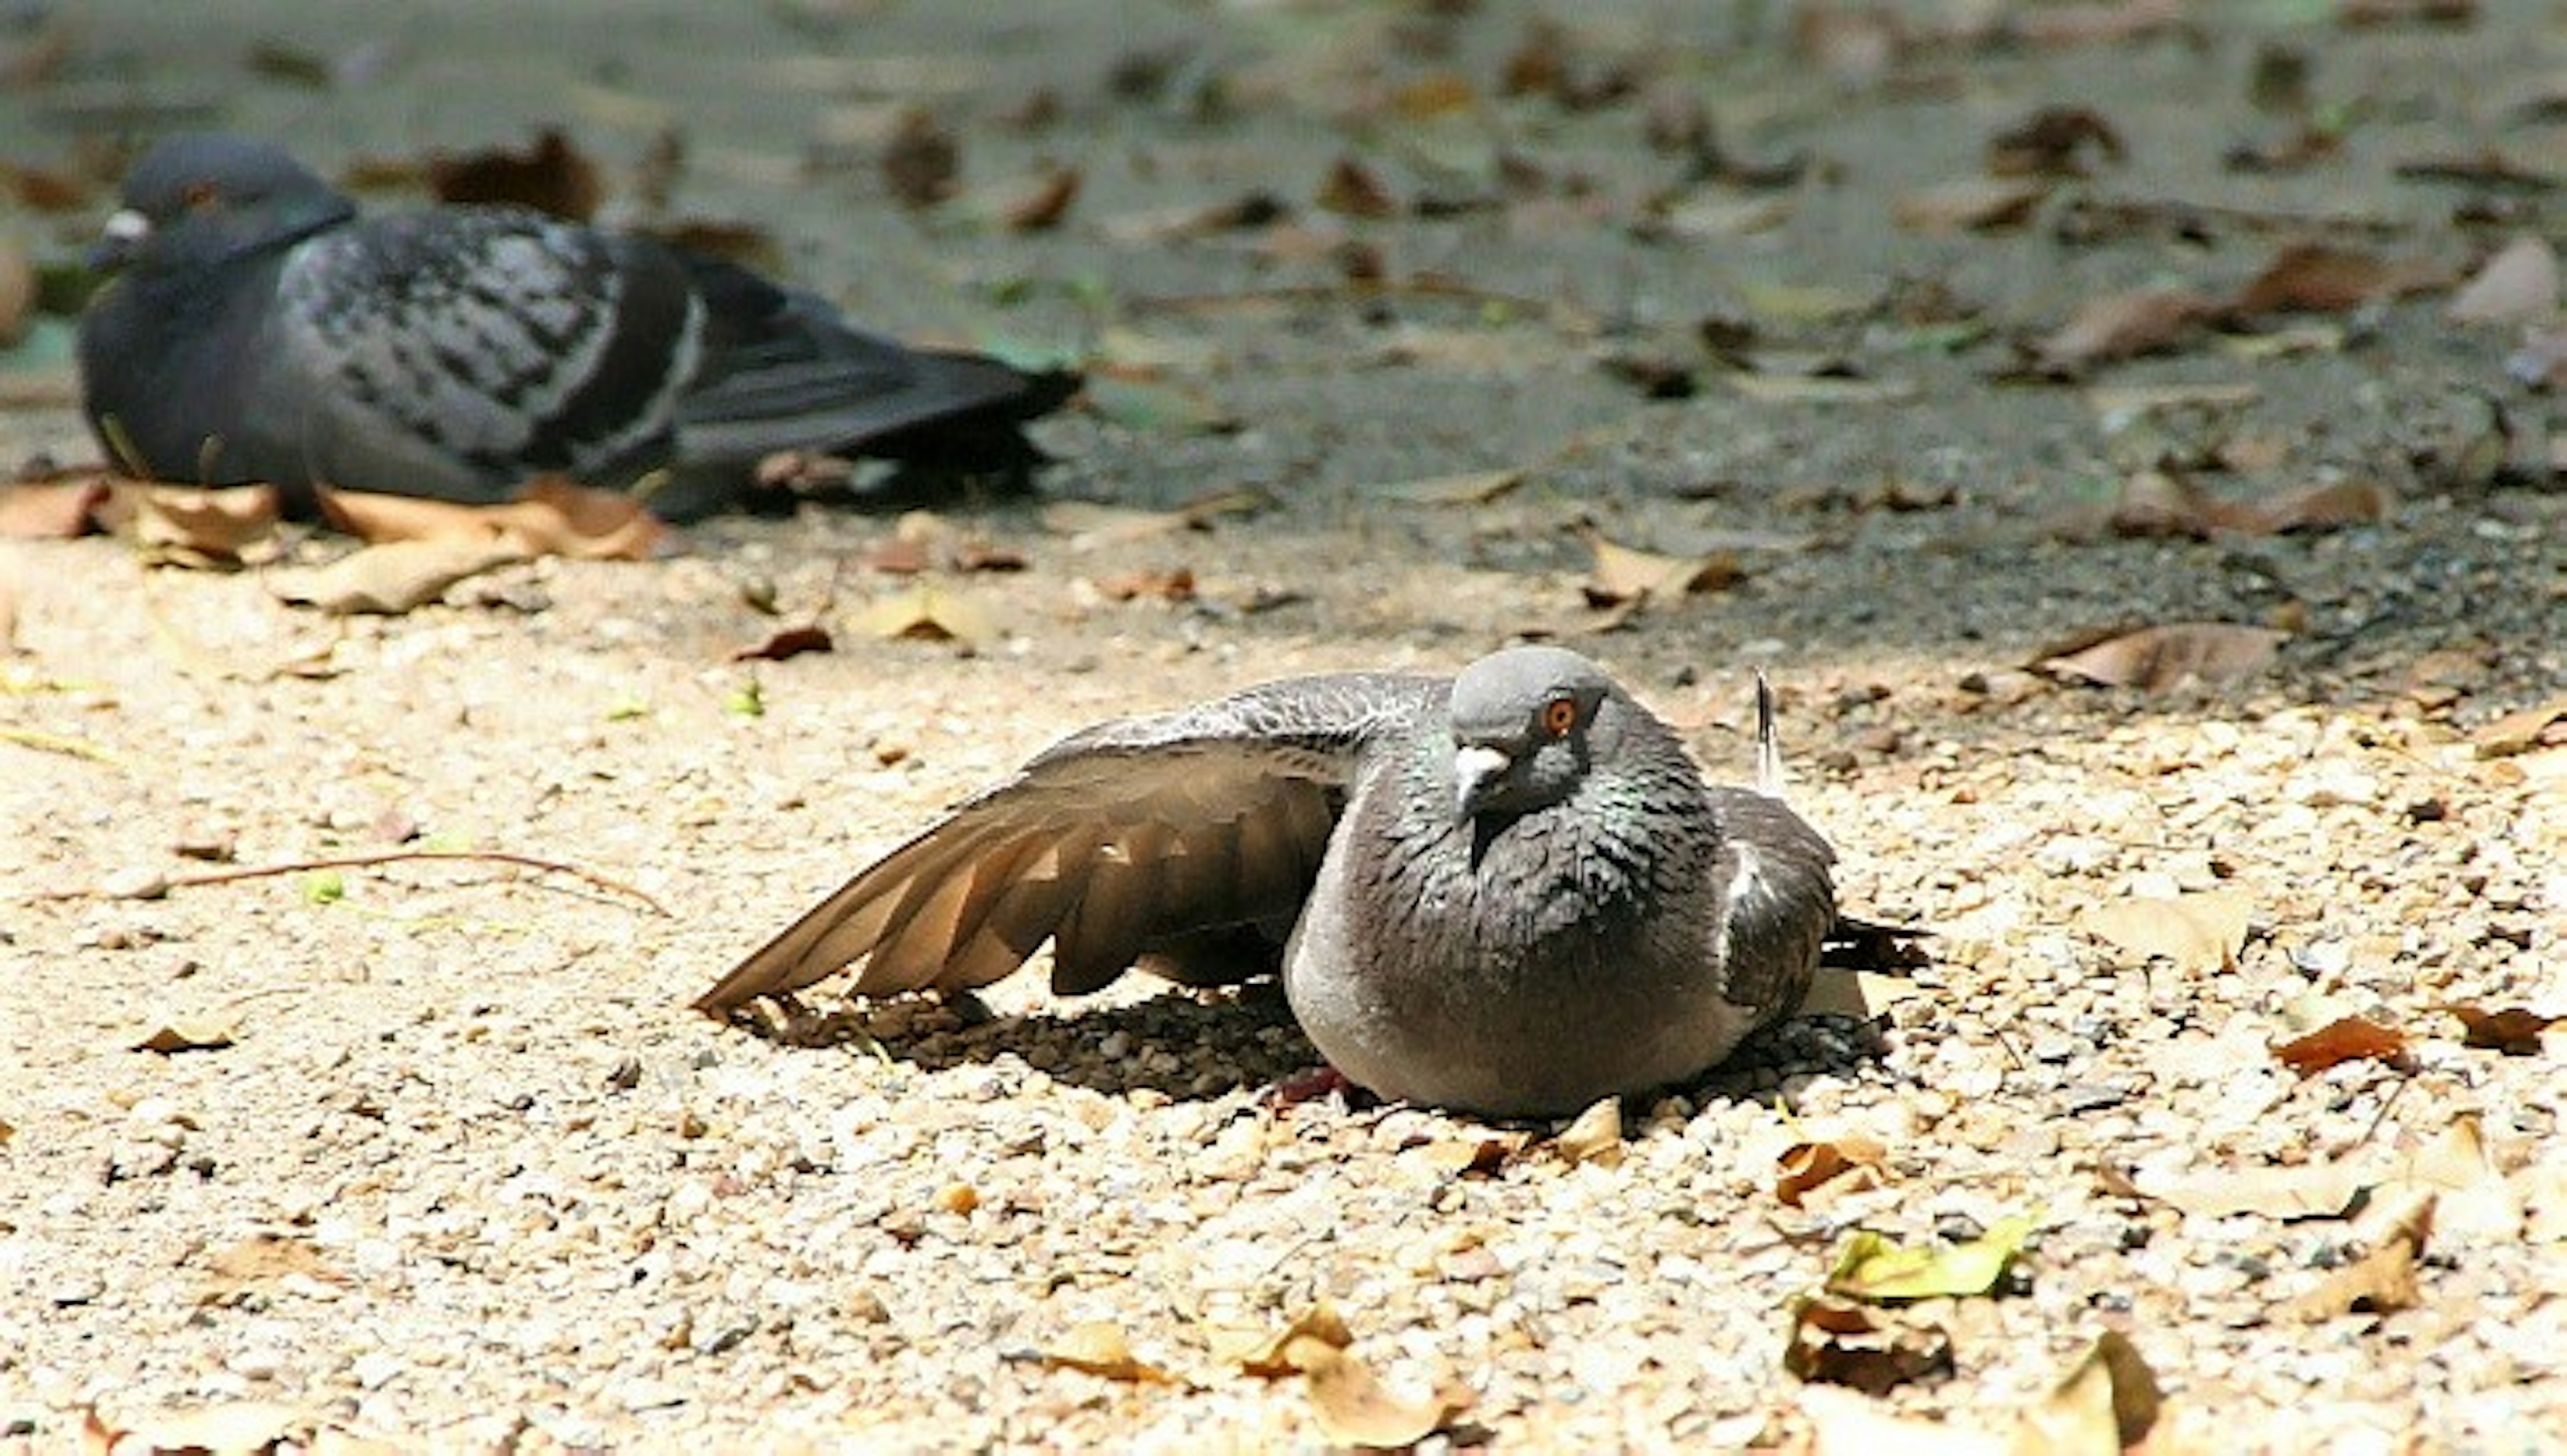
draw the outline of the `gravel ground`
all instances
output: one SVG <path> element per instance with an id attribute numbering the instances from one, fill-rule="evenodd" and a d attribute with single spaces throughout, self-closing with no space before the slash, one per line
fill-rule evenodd
<path id="1" fill-rule="evenodd" d="M 1641 75 L 1631 97 L 1496 97 L 1528 7 L 1059 5 L 1004 22 L 910 6 L 523 8 L 217 5 L 80 16 L 65 61 L 0 106 L 50 165 L 132 106 L 299 139 L 325 164 L 566 126 L 614 170 L 686 129 L 678 212 L 765 223 L 784 270 L 899 331 L 1080 350 L 1151 391 L 1044 424 L 1046 502 L 955 502 L 931 529 L 1022 557 L 1024 569 L 924 578 L 993 624 L 968 643 L 871 636 L 860 611 L 921 584 L 880 570 L 894 518 L 839 510 L 694 527 L 657 561 L 508 566 L 402 618 L 333 618 L 279 602 L 264 573 L 168 570 L 116 540 L 0 541 L 0 834 L 9 844 L 0 961 L 0 1445 L 410 1447 L 1284 1450 L 1424 1436 L 1423 1449 L 1928 1449 L 1999 1445 L 2099 1335 L 2125 1336 L 2164 1394 L 2150 1450 L 2567 1450 L 2567 1181 L 2559 1172 L 2562 1026 L 2490 1038 L 2452 1010 L 2567 1015 L 2567 755 L 2541 710 L 2567 691 L 2567 554 L 2542 396 L 2505 378 L 2512 333 L 2445 322 L 2446 289 L 2205 336 L 2078 387 L 1994 382 L 2087 298 L 2150 282 L 2233 289 L 2303 220 L 2456 275 L 2557 203 L 2527 182 L 2413 180 L 2415 158 L 2554 151 L 2555 18 L 2528 5 L 2376 28 L 2220 6 L 2171 31 L 2065 41 L 1932 38 L 1846 12 L 1606 8 L 1554 43 L 1574 76 Z M 1715 775 L 1740 778 L 1753 668 L 1775 678 L 1802 810 L 1839 844 L 1850 908 L 1935 932 L 1911 977 L 1837 982 L 1841 998 L 1696 1086 L 1623 1110 L 1621 1137 L 1270 1094 L 1314 1060 L 1272 988 L 1050 1002 L 1028 975 L 972 1004 L 849 1008 L 824 994 L 761 1035 L 682 1009 L 734 958 L 944 805 L 1076 726 L 1305 670 L 1453 666 L 1524 633 L 1570 639 L 1681 727 Z M 1939 236 L 1894 225 L 1891 198 L 1978 167 L 1990 133 L 2063 100 L 2105 116 L 2128 153 L 2016 231 Z M 1819 1336 L 1801 1313 L 1854 1233 L 1962 1250 L 2029 1224 L 1993 1288 L 1866 1309 L 1886 1329 Z M 2094 689 L 2024 670 L 2091 629 L 2201 621 L 2276 630 L 2273 660 L 2221 682 Z M 2327 482 L 2382 486 L 2383 517 L 2288 534 L 2091 528 L 2178 457 L 2229 500 Z M 2304 56 L 2319 105 L 2360 119 L 2312 171 L 2241 173 L 2219 157 L 2278 125 L 2249 104 L 2275 50 Z M 925 99 L 965 146 L 964 195 L 924 218 L 898 207 L 870 161 L 902 99 Z M 52 332 L 8 356 L 7 454 L 86 455 Z M 1628 610 L 1590 592 L 1592 538 L 1730 560 L 1738 580 Z M 1643 142 L 1669 90 L 1709 102 L 1732 170 L 1811 160 L 1789 186 L 1698 179 Z M 2228 209 L 2206 224 L 2064 242 L 2076 200 L 2139 197 Z M 1052 232 L 981 224 L 1050 160 L 1081 169 L 1079 201 Z M 2400 1042 L 2304 1070 L 2272 1048 L 2347 1017 Z M 1283 224 L 1202 235 L 1166 221 L 1264 188 L 1288 203 Z M 1340 153 L 1385 181 L 1397 216 L 1313 208 Z M 1706 372 L 1695 325 L 1747 320 L 1763 373 Z M 43 256 L 96 224 L 101 204 L 0 220 Z M 830 624 L 834 653 L 737 663 L 779 620 Z M 336 90 L 243 62 L 252 38 L 343 63 Z M 1654 225 L 1721 206 L 1781 208 L 1770 227 L 1710 238 Z M 1501 152 L 1548 179 L 1494 205 L 1421 205 L 1486 187 Z M 1631 364 L 1676 359 L 1703 379 L 1691 399 L 1644 401 Z M 1244 489 L 1261 508 L 1187 529 L 1145 512 Z M 427 850 L 466 854 L 187 884 L 244 870 Z M 1398 488 L 1477 470 L 1523 470 L 1512 490 Z M 1439 76 L 1474 88 L 1466 121 L 1418 99 Z M 1804 1191 L 1813 1145 L 1864 1166 Z M 1930 283 L 1964 304 L 1937 322 L 1900 311 Z M 1349 290 L 1368 246 L 1401 287 Z M 1021 126 L 1039 84 L 1061 119 Z"/>

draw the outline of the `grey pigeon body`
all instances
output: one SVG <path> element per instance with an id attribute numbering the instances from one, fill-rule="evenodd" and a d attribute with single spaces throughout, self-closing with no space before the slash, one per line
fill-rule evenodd
<path id="1" fill-rule="evenodd" d="M 1102 725 L 1067 738 L 865 870 L 741 964 L 697 1002 L 714 1013 L 857 967 L 856 993 L 970 989 L 1005 977 L 1050 941 L 1055 992 L 1091 992 L 1134 965 L 1191 984 L 1217 984 L 1279 968 L 1295 1018 L 1321 1053 L 1351 1080 L 1383 1096 L 1502 1115 L 1570 1113 L 1599 1097 L 1681 1081 L 1721 1061 L 1748 1031 L 1792 1015 L 1804 997 L 1835 915 L 1828 843 L 1775 797 L 1707 784 L 1673 732 L 1581 656 L 1554 648 L 1518 648 L 1485 658 L 1454 679 L 1347 674 L 1273 683 L 1188 710 Z"/>
<path id="2" fill-rule="evenodd" d="M 504 206 L 448 206 L 371 217 L 280 149 L 239 138 L 191 135 L 159 144 L 129 173 L 107 248 L 121 267 L 84 316 L 80 351 L 86 411 L 110 452 L 156 477 L 204 484 L 266 479 L 294 491 L 313 483 L 475 501 L 501 500 L 531 475 L 555 471 L 616 488 L 665 469 L 652 503 L 666 515 L 691 516 L 731 503 L 763 454 L 795 448 L 922 457 L 954 469 L 1021 471 L 1037 457 L 1015 427 L 1060 400 L 1066 386 L 978 356 L 917 351 L 846 325 L 822 300 L 663 243 Z"/>

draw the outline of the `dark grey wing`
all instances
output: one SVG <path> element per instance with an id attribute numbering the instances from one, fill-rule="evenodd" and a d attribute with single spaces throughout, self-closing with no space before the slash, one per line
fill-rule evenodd
<path id="1" fill-rule="evenodd" d="M 314 469 L 344 484 L 409 489 L 400 475 L 424 459 L 443 459 L 496 488 L 548 469 L 599 478 L 653 461 L 671 448 L 678 399 L 695 373 L 702 349 L 703 309 L 680 262 L 664 248 L 510 207 L 448 207 L 370 219 L 311 240 L 293 252 L 278 283 L 280 344 L 321 405 L 306 425 Z"/>
<path id="2" fill-rule="evenodd" d="M 1022 446 L 1012 425 L 1057 403 L 1065 392 L 993 359 L 968 354 L 915 350 L 886 337 L 850 327 L 826 302 L 807 292 L 783 288 L 723 260 L 684 253 L 681 257 L 708 312 L 703 366 L 679 408 L 679 452 L 692 464 L 721 464 L 743 472 L 761 456 L 782 448 L 863 451 L 941 425 L 990 433 L 995 444 Z"/>
<path id="3" fill-rule="evenodd" d="M 1053 942 L 1053 990 L 1070 995 L 1102 987 L 1136 962 L 1224 934 L 1263 929 L 1279 940 L 1296 916 L 1325 852 L 1338 810 L 1371 745 L 1408 732 L 1441 704 L 1444 684 L 1422 676 L 1344 675 L 1282 681 L 1184 711 L 1100 725 L 1061 741 L 864 870 L 736 967 L 694 1004 L 714 1014 L 761 996 L 800 989 L 861 961 L 853 991 L 870 996 L 920 989 L 967 990 L 1006 977 L 1049 940 Z"/>
<path id="4" fill-rule="evenodd" d="M 1713 863 L 1715 953 L 1724 969 L 1724 999 L 1754 1011 L 1759 1024 L 1790 1017 L 1805 997 L 1836 915 L 1831 870 L 1836 855 L 1828 842 L 1779 799 L 1744 788 L 1713 787 L 1708 791 L 1721 841 Z"/>

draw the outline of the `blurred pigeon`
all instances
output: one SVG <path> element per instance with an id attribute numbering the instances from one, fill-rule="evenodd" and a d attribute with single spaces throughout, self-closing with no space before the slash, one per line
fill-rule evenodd
<path id="1" fill-rule="evenodd" d="M 605 231 L 509 206 L 448 206 L 361 219 L 352 201 L 277 147 L 235 137 L 191 134 L 155 145 L 129 173 L 101 258 L 122 271 L 93 299 L 80 337 L 86 413 L 112 455 L 158 478 L 201 483 L 273 480 L 297 497 L 310 482 L 467 501 L 502 500 L 529 475 L 554 471 L 615 487 L 670 466 L 649 499 L 659 513 L 683 519 L 735 502 L 759 457 L 783 449 L 883 454 L 955 471 L 1023 473 L 1039 457 L 1016 426 L 1060 402 L 1070 385 L 974 355 L 916 350 L 848 326 L 817 296 L 779 287 L 737 266 L 636 235 Z"/>
<path id="2" fill-rule="evenodd" d="M 1484 657 L 1454 679 L 1364 674 L 1288 679 L 1174 713 L 1107 723 L 1068 737 L 868 868 L 743 962 L 696 1003 L 712 1014 L 807 986 L 859 961 L 855 992 L 962 991 L 1002 979 L 1050 940 L 1054 993 L 1089 993 L 1136 966 L 1190 985 L 1220 984 L 1279 967 L 1293 1014 L 1320 1052 L 1349 1079 L 1383 1096 L 1507 1116 L 1571 1113 L 1599 1097 L 1681 1081 L 1722 1060 L 1748 1031 L 1791 1016 L 1804 998 L 1834 918 L 1830 846 L 1778 798 L 1751 789 L 1708 786 L 1675 734 L 1582 656 L 1531 646 Z M 1760 739 L 1771 757 L 1771 706 L 1760 691 Z"/>

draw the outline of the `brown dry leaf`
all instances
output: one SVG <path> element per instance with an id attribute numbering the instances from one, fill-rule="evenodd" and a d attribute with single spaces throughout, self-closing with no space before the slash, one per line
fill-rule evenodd
<path id="1" fill-rule="evenodd" d="M 2403 1206 L 2397 1201 L 2428 1194 L 2433 1198 L 2432 1228 L 2458 1241 L 2489 1245 L 2508 1244 L 2521 1238 L 2527 1217 L 2522 1197 L 2489 1153 L 2476 1114 L 2461 1114 L 2425 1145 L 2379 1162 L 2373 1203 L 2395 1214 Z"/>
<path id="2" fill-rule="evenodd" d="M 0 539 L 70 539 L 85 535 L 95 527 L 94 513 L 110 499 L 114 487 L 106 477 L 93 477 L 0 486 Z"/>
<path id="3" fill-rule="evenodd" d="M 1311 1338 L 1297 1342 L 1292 1356 L 1301 1369 L 1321 1437 L 1328 1441 L 1358 1447 L 1396 1449 L 1408 1447 L 1443 1428 L 1472 1404 L 1475 1397 L 1467 1389 L 1449 1383 L 1424 1396 L 1403 1397 L 1390 1391 L 1369 1367 L 1342 1349 Z"/>
<path id="4" fill-rule="evenodd" d="M 809 653 L 828 653 L 834 651 L 834 641 L 824 625 L 805 623 L 778 629 L 760 642 L 734 649 L 729 656 L 729 661 L 782 661 Z"/>
<path id="5" fill-rule="evenodd" d="M 2273 629 L 2217 622 L 2194 622 L 2145 627 L 2038 659 L 2031 667 L 2056 679 L 2108 687 L 2133 687 L 2160 693 L 2190 680 L 2216 685 L 2252 676 L 2271 665 L 2288 634 Z"/>
<path id="6" fill-rule="evenodd" d="M 2013 1456 L 2115 1456 L 2141 1447 L 2161 1412 L 2164 1397 L 2153 1372 L 2129 1337 L 2116 1329 L 2099 1335 L 2046 1398 L 2021 1410 L 2008 1448 Z"/>
<path id="7" fill-rule="evenodd" d="M 1418 478 L 1370 487 L 1368 493 L 1404 502 L 1433 505 L 1483 505 L 1495 502 L 1521 485 L 1528 476 L 1523 468 L 1515 467 Z"/>
<path id="8" fill-rule="evenodd" d="M 319 568 L 274 571 L 266 579 L 270 591 L 285 602 L 311 606 L 335 615 L 401 615 L 439 598 L 455 583 L 494 568 L 528 559 L 528 552 L 517 542 L 485 534 L 478 539 L 452 537 L 397 541 L 367 546 Z"/>
<path id="9" fill-rule="evenodd" d="M 2544 1050 L 2542 1035 L 2551 1026 L 2567 1020 L 2567 1017 L 2545 1016 L 2517 1006 L 2490 1012 L 2474 1006 L 2447 1005 L 2437 1009 L 2462 1021 L 2464 1046 L 2496 1050 L 2505 1055 L 2519 1056 L 2538 1055 Z"/>
<path id="10" fill-rule="evenodd" d="M 1253 486 L 1209 493 L 1172 510 L 1157 511 L 1078 500 L 1061 500 L 1044 505 L 1040 518 L 1046 529 L 1069 538 L 1072 548 L 1082 550 L 1101 545 L 1125 543 L 1183 530 L 1206 530 L 1225 516 L 1254 514 L 1273 505 L 1274 496 Z"/>
<path id="11" fill-rule="evenodd" d="M 479 505 L 393 494 L 324 489 L 319 494 L 323 516 L 339 528 L 373 543 L 428 541 L 503 542 L 523 556 L 558 555 L 590 560 L 645 560 L 666 533 L 666 526 L 630 495 L 585 486 L 558 476 L 539 476 L 520 486 L 516 498 L 499 504 Z"/>
<path id="12" fill-rule="evenodd" d="M 431 155 L 425 166 L 430 189 L 440 201 L 451 203 L 508 203 L 529 207 L 555 216 L 583 222 L 593 217 L 605 193 L 598 167 L 557 129 L 547 129 L 524 150 L 493 148 L 473 152 Z"/>
<path id="13" fill-rule="evenodd" d="M 281 511 L 278 493 L 267 485 L 203 488 L 119 482 L 99 516 L 133 542 L 143 561 L 202 569 L 231 570 L 276 559 L 284 547 L 276 532 Z"/>
<path id="14" fill-rule="evenodd" d="M 1591 1104 L 1554 1139 L 1553 1146 L 1569 1164 L 1595 1163 L 1608 1168 L 1619 1165 L 1624 1153 L 1623 1107 L 1618 1096 L 1606 1096 Z"/>
<path id="15" fill-rule="evenodd" d="M 1346 1349 L 1354 1338 L 1342 1317 L 1330 1303 L 1322 1299 L 1298 1314 L 1284 1328 L 1271 1334 L 1249 1336 L 1243 1344 L 1224 1340 L 1215 1355 L 1226 1362 L 1236 1364 L 1246 1373 L 1273 1380 L 1301 1372 L 1306 1367 L 1297 1361 L 1314 1349 Z"/>
<path id="16" fill-rule="evenodd" d="M 1741 580 L 1746 574 L 1734 554 L 1721 551 L 1686 557 L 1671 556 L 1620 545 L 1591 529 L 1584 534 L 1594 554 L 1594 568 L 1584 590 L 1591 606 L 1608 607 L 1624 603 L 1674 600 L 1693 592 L 1720 590 Z"/>
<path id="17" fill-rule="evenodd" d="M 1398 214 L 1399 203 L 1374 171 L 1352 156 L 1340 156 L 1332 164 L 1315 197 L 1317 204 L 1327 210 L 1350 216 L 1369 218 L 1386 218 Z"/>
<path id="18" fill-rule="evenodd" d="M 2275 1057 L 2305 1076 L 2350 1060 L 2367 1059 L 2395 1063 L 2405 1058 L 2409 1038 L 2405 1032 L 2361 1017 L 2343 1017 L 2303 1035 L 2272 1046 Z"/>
<path id="19" fill-rule="evenodd" d="M 2008 177 L 1964 177 L 1903 194 L 1893 200 L 1892 214 L 1899 225 L 1919 232 L 1938 233 L 1997 230 L 2021 226 L 2030 219 L 2036 206 L 2049 194 L 2051 183 L 2038 177 L 2012 176 Z"/>
<path id="20" fill-rule="evenodd" d="M 96 188 L 90 180 L 74 172 L 17 162 L 0 162 L 0 188 L 4 188 L 29 209 L 42 212 L 69 212 L 89 207 Z"/>
<path id="21" fill-rule="evenodd" d="M 2144 1175 L 2132 1184 L 2142 1196 L 2157 1200 L 2190 1215 L 2217 1219 L 2247 1213 L 2283 1220 L 2340 1217 L 2365 1187 L 2377 1181 L 2377 1174 L 2361 1161 L 2343 1161 L 2207 1170 L 2162 1176 Z"/>
<path id="22" fill-rule="evenodd" d="M 2232 970 L 2247 937 L 2253 902 L 2240 891 L 2218 890 L 2167 897 L 2138 896 L 2111 904 L 2090 907 L 2077 918 L 2078 927 L 2111 944 L 2139 962 L 2164 956 L 2180 975 L 2200 975 Z"/>
<path id="23" fill-rule="evenodd" d="M 1171 603 L 1180 603 L 1193 600 L 1197 594 L 1196 577 L 1190 568 L 1179 567 L 1166 570 L 1138 570 L 1100 579 L 1094 584 L 1100 593 L 1113 601 L 1127 601 L 1144 598 Z"/>
<path id="24" fill-rule="evenodd" d="M 2238 315 L 2253 316 L 2279 312 L 2344 312 L 2376 299 L 2392 298 L 2448 283 L 2447 273 L 2437 265 L 2422 259 L 2387 260 L 2360 251 L 2322 243 L 2299 243 L 2282 248 L 2259 275 L 2242 287 L 2231 306 Z"/>
<path id="25" fill-rule="evenodd" d="M 2365 1256 L 2332 1272 L 2317 1286 L 2282 1306 L 2282 1312 L 2287 1316 L 2315 1324 L 2356 1312 L 2389 1313 L 2411 1309 L 2421 1302 L 2416 1270 L 2424 1236 L 2421 1225 L 2397 1231 L 2376 1245 Z M 2433 1201 L 2429 1196 L 2423 1201 L 2424 1223 L 2428 1224 Z"/>
<path id="26" fill-rule="evenodd" d="M 1134 1354 L 1121 1327 L 1106 1321 L 1090 1321 L 1073 1327 L 1042 1351 L 1045 1366 L 1074 1369 L 1111 1379 L 1139 1382 L 1171 1383 L 1177 1378 L 1164 1368 L 1142 1361 Z"/>
<path id="27" fill-rule="evenodd" d="M 2486 758 L 2514 756 L 2567 739 L 2567 695 L 2507 714 L 2483 725 L 2470 735 L 2478 756 Z"/>
<path id="28" fill-rule="evenodd" d="M 1524 1133 L 1487 1131 L 1476 1136 L 1440 1139 L 1403 1154 L 1449 1177 L 1475 1176 L 1484 1177 L 1494 1176 L 1529 1145 L 1530 1138 Z"/>
<path id="29" fill-rule="evenodd" d="M 1801 1380 L 1815 1384 L 1842 1385 L 1876 1396 L 1913 1380 L 1949 1372 L 1954 1356 L 1949 1331 L 1939 1323 L 1831 1297 L 1813 1296 L 1796 1301 L 1791 1310 L 1791 1325 L 1783 1358 L 1785 1369 Z"/>
<path id="30" fill-rule="evenodd" d="M 2541 324 L 2556 318 L 2560 303 L 2560 263 L 2555 249 L 2544 237 L 2528 234 L 2519 235 L 2487 260 L 2450 298 L 2444 317 L 2457 324 Z"/>
<path id="31" fill-rule="evenodd" d="M 2127 537 L 2166 536 L 2205 539 L 2219 532 L 2267 534 L 2328 530 L 2386 519 L 2392 505 L 2388 488 L 2375 480 L 2346 480 L 2303 486 L 2260 501 L 2242 502 L 2220 498 L 2198 488 L 2188 478 L 2158 470 L 2141 470 L 2127 478 L 2106 522 L 2115 534 Z"/>
<path id="32" fill-rule="evenodd" d="M 1834 1139 L 1796 1144 L 1782 1154 L 1777 1163 L 1776 1197 L 1787 1206 L 1797 1208 L 1812 1206 L 1804 1202 L 1824 1190 L 1820 1203 L 1881 1186 L 1887 1181 L 1885 1145 L 1877 1140 L 1856 1134 Z"/>
<path id="33" fill-rule="evenodd" d="M 755 222 L 698 217 L 678 219 L 648 227 L 647 232 L 686 251 L 724 259 L 755 271 L 770 273 L 782 272 L 788 262 L 773 232 Z"/>
<path id="34" fill-rule="evenodd" d="M 914 107 L 904 110 L 881 153 L 880 163 L 885 182 L 896 199 L 913 208 L 925 208 L 943 200 L 956 191 L 962 163 L 960 142 L 925 109 Z"/>
<path id="35" fill-rule="evenodd" d="M 2375 480 L 2355 478 L 2301 487 L 2244 508 L 2253 529 L 2270 534 L 2332 530 L 2347 526 L 2378 523 L 2389 517 L 2394 500 L 2387 485 Z"/>
<path id="36" fill-rule="evenodd" d="M 2065 325 L 2033 346 L 2034 366 L 2054 375 L 2076 375 L 2094 365 L 2170 350 L 2190 338 L 2200 326 L 2222 314 L 2219 302 L 2198 290 L 2159 287 L 2127 291 L 2091 300 Z"/>
<path id="37" fill-rule="evenodd" d="M 973 597 L 923 584 L 913 589 L 874 601 L 850 616 L 848 626 L 859 635 L 887 640 L 908 639 L 978 644 L 997 636 L 997 623 L 989 608 Z"/>
<path id="38" fill-rule="evenodd" d="M 165 1055 L 181 1051 L 218 1049 L 232 1045 L 236 1038 L 237 1026 L 233 1021 L 213 1016 L 173 1017 L 131 1043 L 132 1049 L 159 1053 Z"/>
<path id="39" fill-rule="evenodd" d="M 1076 166 L 1054 165 L 1033 183 L 998 209 L 998 218 L 1009 230 L 1023 232 L 1047 230 L 1056 227 L 1063 221 L 1081 189 L 1083 174 Z"/>
<path id="40" fill-rule="evenodd" d="M 1991 138 L 1985 150 L 1988 170 L 2002 176 L 2036 175 L 2078 177 L 2091 173 L 2086 158 L 2090 151 L 2116 162 L 2126 157 L 2126 147 L 2116 129 L 2098 112 L 2082 106 L 2052 106 L 2041 109 Z"/>

